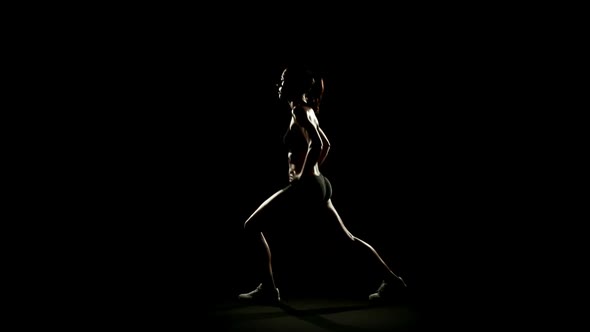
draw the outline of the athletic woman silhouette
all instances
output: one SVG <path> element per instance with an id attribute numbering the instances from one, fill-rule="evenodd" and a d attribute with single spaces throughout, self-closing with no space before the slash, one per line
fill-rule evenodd
<path id="1" fill-rule="evenodd" d="M 292 211 L 310 210 L 316 212 L 318 207 L 325 208 L 330 216 L 336 220 L 346 237 L 370 252 L 384 272 L 382 282 L 377 291 L 369 295 L 369 300 L 382 300 L 390 297 L 392 286 L 407 286 L 402 278 L 395 274 L 371 245 L 355 236 L 346 228 L 331 199 L 332 189 L 330 182 L 322 173 L 320 169 L 330 150 L 330 142 L 319 123 L 319 111 L 324 91 L 324 79 L 308 67 L 301 65 L 292 65 L 283 69 L 278 90 L 279 99 L 289 105 L 291 112 L 290 124 L 283 139 L 288 151 L 288 168 L 289 184 L 272 195 L 259 206 L 246 221 L 244 225 L 245 232 L 257 247 L 259 265 L 255 265 L 263 277 L 257 288 L 250 292 L 238 295 L 240 300 L 255 303 L 277 303 L 280 299 L 280 294 L 275 282 L 271 260 L 271 251 L 264 234 L 266 230 L 276 227 L 281 223 L 276 217 L 286 216 Z"/>

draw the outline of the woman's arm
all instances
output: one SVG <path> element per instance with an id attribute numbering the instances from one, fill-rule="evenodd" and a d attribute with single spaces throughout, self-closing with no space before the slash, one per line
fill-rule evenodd
<path id="1" fill-rule="evenodd" d="M 312 121 L 311 117 L 315 117 L 315 115 L 311 109 L 306 110 L 304 107 L 296 107 L 293 111 L 297 124 L 302 127 L 308 139 L 308 150 L 306 155 L 300 172 L 298 175 L 299 178 L 302 174 L 313 174 L 315 165 L 320 163 L 322 154 L 325 150 L 324 141 L 322 138 L 318 124 L 317 119 L 313 118 L 317 121 Z"/>
<path id="2" fill-rule="evenodd" d="M 319 158 L 319 165 L 323 164 L 323 163 L 327 157 L 328 153 L 330 149 L 330 143 L 326 135 L 320 127 L 318 127 L 318 131 L 321 139 L 323 143 L 322 145 L 322 149 Z"/>

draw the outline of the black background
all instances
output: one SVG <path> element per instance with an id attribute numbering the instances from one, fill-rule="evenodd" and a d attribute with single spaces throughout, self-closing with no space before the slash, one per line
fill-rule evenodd
<path id="1" fill-rule="evenodd" d="M 103 24 L 76 34 L 70 25 L 66 34 L 40 32 L 41 64 L 32 53 L 30 66 L 37 70 L 38 99 L 46 111 L 28 119 L 39 135 L 30 141 L 34 160 L 26 165 L 40 189 L 33 194 L 40 201 L 38 210 L 48 222 L 31 232 L 52 244 L 33 254 L 41 264 L 45 285 L 64 285 L 69 304 L 84 303 L 122 311 L 182 310 L 236 295 L 257 285 L 250 275 L 247 245 L 242 237 L 243 222 L 263 200 L 286 183 L 286 156 L 282 142 L 289 115 L 287 107 L 277 102 L 276 87 L 283 65 L 300 61 L 310 63 L 325 75 L 326 92 L 320 120 L 333 145 L 324 169 L 334 188 L 333 200 L 350 231 L 374 245 L 395 268 L 400 270 L 426 306 L 473 293 L 485 298 L 505 285 L 498 274 L 513 277 L 520 262 L 511 256 L 526 221 L 521 218 L 529 203 L 530 177 L 536 171 L 527 160 L 538 144 L 528 130 L 534 120 L 523 106 L 528 98 L 534 60 L 517 35 L 498 40 L 498 31 L 469 21 L 477 30 L 437 22 L 358 27 L 350 22 L 344 30 L 325 22 L 312 42 L 306 33 L 272 36 L 275 25 L 226 30 L 192 21 L 166 19 L 160 23 L 129 20 L 129 26 Z"/>

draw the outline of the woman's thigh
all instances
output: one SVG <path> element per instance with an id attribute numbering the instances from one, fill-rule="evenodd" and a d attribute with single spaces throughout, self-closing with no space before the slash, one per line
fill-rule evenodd
<path id="1" fill-rule="evenodd" d="M 246 230 L 259 231 L 263 231 L 267 232 L 275 229 L 284 227 L 290 216 L 292 216 L 297 210 L 301 208 L 299 201 L 298 193 L 289 186 L 277 192 L 264 201 L 248 219 L 244 226 Z"/>
<path id="2" fill-rule="evenodd" d="M 326 184 L 322 182 L 323 178 L 317 177 L 304 179 L 290 184 L 273 195 L 260 205 L 256 211 L 252 214 L 245 224 L 246 229 L 257 231 L 267 231 L 275 230 L 283 232 L 291 230 L 295 227 L 303 227 L 315 225 L 318 218 L 318 212 L 325 208 L 326 204 Z M 330 193 L 331 196 L 331 188 L 328 188 Z"/>

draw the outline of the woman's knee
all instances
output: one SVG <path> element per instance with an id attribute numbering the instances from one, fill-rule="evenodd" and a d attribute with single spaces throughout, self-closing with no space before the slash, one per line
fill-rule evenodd
<path id="1" fill-rule="evenodd" d="M 259 216 L 260 217 L 252 218 L 248 219 L 244 224 L 244 230 L 247 232 L 253 233 L 257 233 L 268 230 L 269 226 L 267 221 Z"/>
<path id="2" fill-rule="evenodd" d="M 243 227 L 246 232 L 251 232 L 260 231 L 256 225 L 256 224 L 255 220 L 251 219 L 250 219 L 245 222 L 244 223 Z"/>

